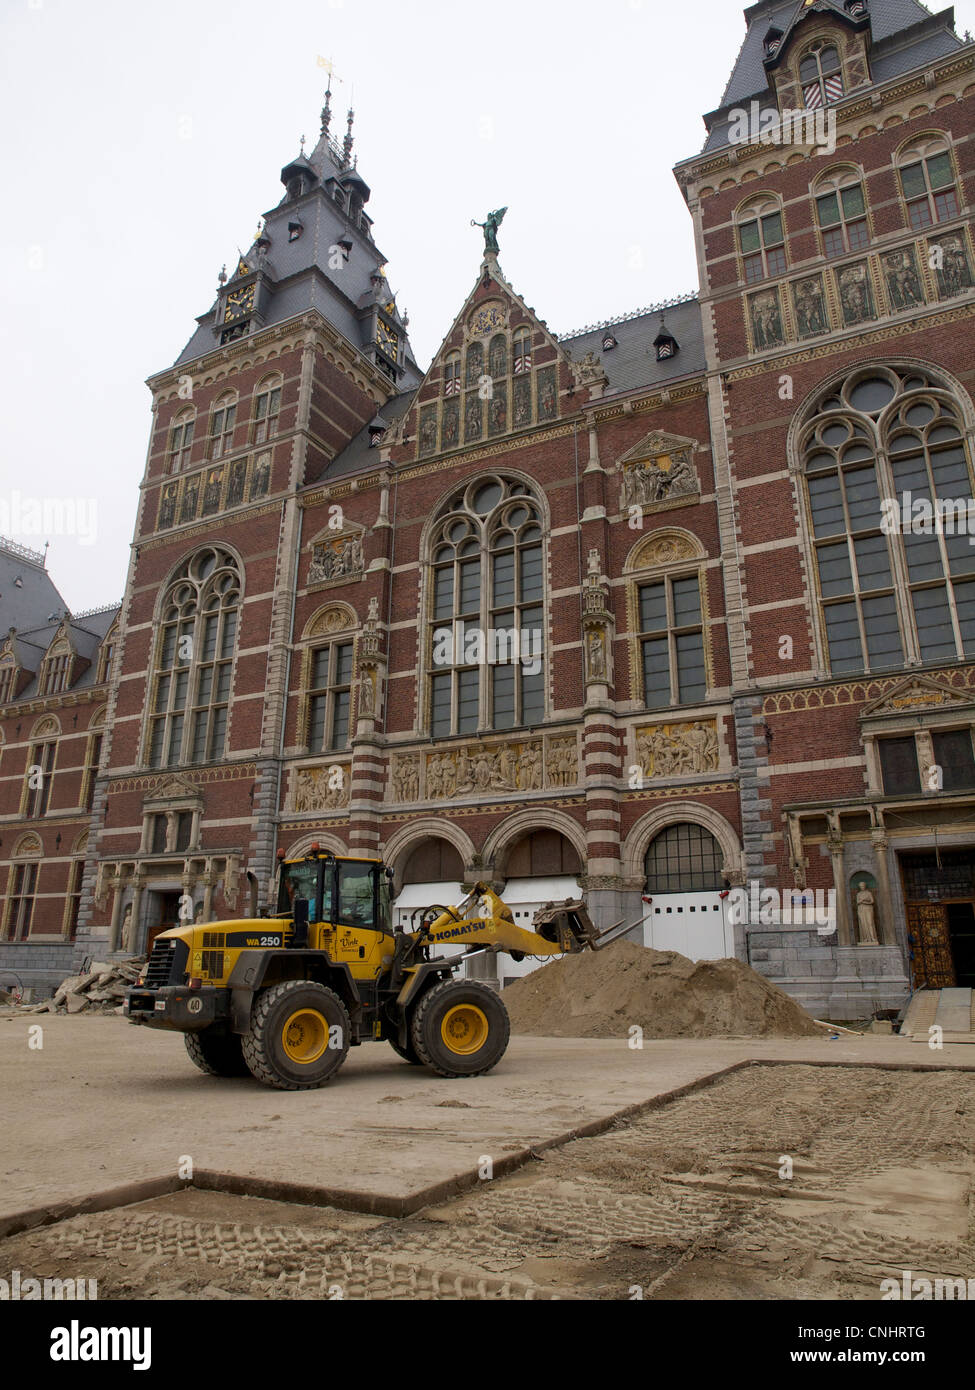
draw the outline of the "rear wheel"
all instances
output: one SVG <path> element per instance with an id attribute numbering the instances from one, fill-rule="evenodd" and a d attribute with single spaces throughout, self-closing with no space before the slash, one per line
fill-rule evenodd
<path id="1" fill-rule="evenodd" d="M 260 992 L 254 1003 L 249 1030 L 242 1037 L 243 1056 L 252 1074 L 266 1085 L 283 1090 L 314 1089 L 327 1083 L 343 1064 L 350 1045 L 350 1019 L 344 1003 L 332 989 L 313 981 L 286 981 Z"/>
<path id="2" fill-rule="evenodd" d="M 240 1036 L 232 1033 L 219 1033 L 212 1029 L 185 1033 L 184 1040 L 188 1056 L 200 1070 L 208 1074 L 225 1077 L 249 1076 L 249 1068 L 243 1057 Z"/>
<path id="3" fill-rule="evenodd" d="M 504 1055 L 509 1041 L 510 1025 L 507 1010 L 498 994 L 481 982 L 449 980 L 427 992 L 416 1007 L 411 1024 L 411 1040 L 420 1060 L 440 1075 L 453 1077 L 481 1075 L 492 1069 Z"/>

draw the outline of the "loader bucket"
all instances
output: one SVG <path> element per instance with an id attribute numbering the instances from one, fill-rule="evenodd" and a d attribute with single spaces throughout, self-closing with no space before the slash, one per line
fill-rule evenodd
<path id="1" fill-rule="evenodd" d="M 583 900 L 567 900 L 560 904 L 548 903 L 534 915 L 533 924 L 534 931 L 546 940 L 558 944 L 561 950 L 567 953 L 579 953 L 594 946 L 599 937 Z"/>

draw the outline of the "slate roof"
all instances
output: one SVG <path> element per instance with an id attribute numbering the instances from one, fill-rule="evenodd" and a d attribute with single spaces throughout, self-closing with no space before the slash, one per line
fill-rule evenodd
<path id="1" fill-rule="evenodd" d="M 706 363 L 701 312 L 697 295 L 666 307 L 648 309 L 558 338 L 561 346 L 579 363 L 590 350 L 600 359 L 609 381 L 605 394 L 610 395 L 644 387 L 661 385 L 705 370 Z M 668 330 L 677 341 L 680 349 L 676 356 L 661 362 L 657 361 L 653 343 L 658 334 L 662 313 Z M 610 329 L 619 346 L 607 351 L 602 350 L 603 334 Z"/>
<path id="2" fill-rule="evenodd" d="M 369 428 L 365 426 L 323 471 L 312 483 L 344 476 L 378 466 L 379 462 L 378 448 L 370 444 Z M 410 390 L 393 397 L 382 406 L 378 413 L 390 428 L 404 416 L 414 400 L 416 390 Z"/>
<path id="3" fill-rule="evenodd" d="M 42 556 L 0 538 L 0 641 L 5 640 L 11 627 L 17 628 L 13 646 L 20 667 L 35 674 L 17 698 L 18 702 L 39 696 L 39 676 L 41 663 L 58 631 L 66 609 L 64 600 L 44 567 Z M 119 603 L 69 619 L 70 639 L 78 657 L 89 664 L 71 685 L 70 690 L 82 689 L 97 684 L 99 648 L 121 609 Z M 14 583 L 19 577 L 21 586 Z"/>
<path id="4" fill-rule="evenodd" d="M 0 538 L 0 640 L 4 639 L 10 627 L 18 628 L 18 632 L 31 630 L 46 622 L 49 613 L 57 612 L 60 617 L 65 611 L 64 600 L 44 567 L 42 555 L 36 554 L 33 560 L 28 558 L 33 552 Z"/>
<path id="5" fill-rule="evenodd" d="M 368 189 L 355 167 L 343 167 L 343 153 L 324 135 L 309 158 L 291 161 L 286 170 L 301 166 L 313 169 L 320 182 L 296 200 L 286 194 L 275 208 L 265 214 L 264 235 L 270 242 L 261 266 L 271 283 L 271 295 L 263 326 L 281 323 L 315 308 L 358 350 L 369 346 L 370 318 L 356 315 L 357 305 L 374 302 L 373 273 L 386 262 L 372 238 L 368 217 L 360 227 L 335 202 L 333 192 L 337 182 L 358 181 L 360 195 L 368 198 Z M 213 325 L 218 301 L 215 297 L 210 309 L 197 320 L 198 327 L 176 360 L 179 366 L 214 350 L 220 344 Z M 345 233 L 353 242 L 348 261 L 339 268 L 330 267 L 330 251 Z M 400 378 L 399 385 L 418 385 L 422 377 L 406 339 L 406 374 Z M 243 256 L 249 265 L 258 265 L 261 250 L 255 242 Z M 304 229 L 298 238 L 290 241 L 288 224 L 298 218 Z"/>
<path id="6" fill-rule="evenodd" d="M 951 7 L 934 14 L 917 0 L 870 0 L 871 35 L 871 71 L 876 84 L 930 63 L 966 45 L 953 31 L 954 11 Z M 728 110 L 759 100 L 762 110 L 775 109 L 764 64 L 764 38 L 769 28 L 774 26 L 787 33 L 794 19 L 805 7 L 796 0 L 761 0 L 744 12 L 748 28 L 741 50 L 718 109 L 704 118 L 710 132 L 703 150 L 710 152 L 728 144 Z"/>

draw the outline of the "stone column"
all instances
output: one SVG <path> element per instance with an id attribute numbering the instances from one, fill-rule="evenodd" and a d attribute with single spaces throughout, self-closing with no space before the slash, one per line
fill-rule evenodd
<path id="1" fill-rule="evenodd" d="M 854 944 L 850 920 L 848 887 L 846 883 L 842 834 L 839 827 L 839 819 L 835 812 L 829 815 L 830 828 L 827 844 L 831 858 L 837 908 L 838 946 L 849 946 Z"/>
<path id="2" fill-rule="evenodd" d="M 873 829 L 872 834 L 873 849 L 875 854 L 877 890 L 876 901 L 877 936 L 881 945 L 889 946 L 895 944 L 892 901 L 888 863 L 888 854 L 889 842 L 885 829 Z"/>
<path id="3" fill-rule="evenodd" d="M 142 896 L 145 884 L 144 876 L 138 870 L 133 877 L 132 923 L 130 945 L 133 954 L 139 954 L 140 950 L 145 950 L 144 942 L 141 947 L 137 944 L 140 932 L 140 916 Z"/>
<path id="4" fill-rule="evenodd" d="M 208 923 L 212 920 L 212 901 L 216 875 L 213 869 L 212 860 L 207 860 L 206 871 L 203 877 L 204 888 L 203 911 L 202 921 Z"/>
<path id="5" fill-rule="evenodd" d="M 112 878 L 111 885 L 114 893 L 109 934 L 108 949 L 109 953 L 117 952 L 119 948 L 120 925 L 124 882 L 121 866 L 117 866 L 116 872 Z"/>

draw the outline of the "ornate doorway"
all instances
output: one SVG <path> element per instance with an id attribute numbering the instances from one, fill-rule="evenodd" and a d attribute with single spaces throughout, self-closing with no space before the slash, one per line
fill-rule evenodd
<path id="1" fill-rule="evenodd" d="M 975 850 L 901 855 L 908 932 L 914 988 L 936 989 L 975 986 Z"/>

